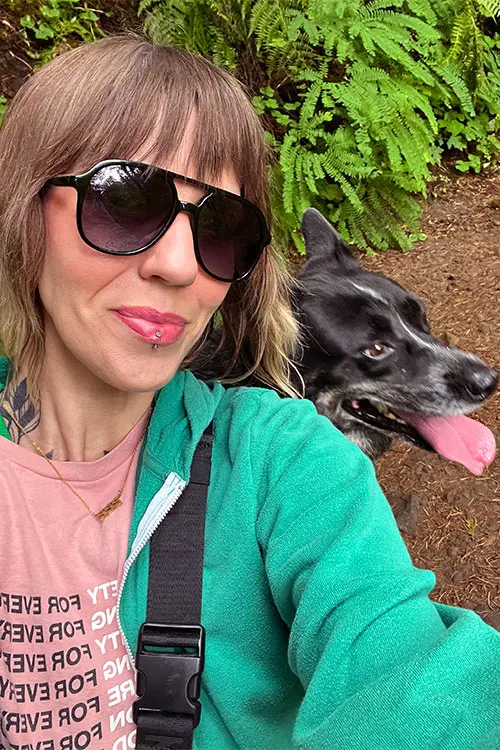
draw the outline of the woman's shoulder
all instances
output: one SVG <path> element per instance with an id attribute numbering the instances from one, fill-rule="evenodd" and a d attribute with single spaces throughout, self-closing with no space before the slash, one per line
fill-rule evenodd
<path id="1" fill-rule="evenodd" d="M 320 472 L 333 465 L 337 475 L 349 467 L 364 471 L 371 467 L 371 463 L 362 452 L 341 433 L 325 416 L 319 415 L 314 404 L 307 399 L 283 397 L 273 390 L 255 386 L 233 386 L 223 385 L 218 381 L 203 381 L 190 372 L 188 379 L 191 384 L 189 403 L 193 419 L 202 411 L 205 403 L 204 421 L 200 434 L 209 422 L 213 420 L 215 431 L 216 444 L 228 457 L 231 463 L 240 460 L 243 454 L 252 467 L 256 476 L 270 469 L 280 471 L 279 466 L 294 466 L 293 472 L 295 476 L 313 464 Z"/>
<path id="2" fill-rule="evenodd" d="M 309 509 L 319 507 L 325 519 L 333 519 L 336 514 L 350 513 L 354 505 L 388 505 L 377 484 L 373 465 L 364 453 L 344 436 L 325 416 L 319 415 L 313 403 L 305 399 L 283 398 L 271 390 L 251 387 L 226 389 L 214 419 L 216 440 L 219 433 L 231 465 L 240 466 L 244 463 L 248 485 L 255 488 L 261 532 L 267 522 L 271 528 L 278 513 L 288 517 L 299 515 Z"/>
<path id="3" fill-rule="evenodd" d="M 231 386 L 223 385 L 224 391 L 219 406 L 219 412 L 229 412 L 233 418 L 245 420 L 245 418 L 260 419 L 271 427 L 273 423 L 268 420 L 277 420 L 276 425 L 285 423 L 289 421 L 299 421 L 311 419 L 316 420 L 320 418 L 313 403 L 306 399 L 286 397 L 269 388 L 254 386 Z"/>
<path id="4" fill-rule="evenodd" d="M 283 397 L 271 389 L 241 386 L 237 387 L 225 388 L 215 416 L 215 421 L 230 422 L 232 430 L 241 435 L 241 431 L 251 431 L 253 438 L 254 450 L 269 455 L 279 452 L 305 454 L 311 452 L 340 456 L 338 454 L 358 456 L 361 452 L 324 416 L 318 414 L 315 405 L 307 399 Z"/>

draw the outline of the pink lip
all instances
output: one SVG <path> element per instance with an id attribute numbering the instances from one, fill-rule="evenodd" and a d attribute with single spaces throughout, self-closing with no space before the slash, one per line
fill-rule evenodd
<path id="1" fill-rule="evenodd" d="M 183 317 L 170 313 L 164 313 L 148 307 L 122 307 L 117 310 L 112 311 L 115 316 L 143 339 L 152 344 L 166 344 L 173 343 L 182 333 L 187 322 Z"/>
<path id="2" fill-rule="evenodd" d="M 117 312 L 124 317 L 138 318 L 158 324 L 167 323 L 177 325 L 185 325 L 188 321 L 181 317 L 175 314 L 166 312 L 164 313 L 148 307 L 120 307 Z"/>

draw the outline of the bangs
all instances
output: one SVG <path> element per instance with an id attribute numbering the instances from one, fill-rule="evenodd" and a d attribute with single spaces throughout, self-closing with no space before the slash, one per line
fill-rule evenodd
<path id="1" fill-rule="evenodd" d="M 134 159 L 140 152 L 142 161 L 165 165 L 181 146 L 191 117 L 193 125 L 193 144 L 190 158 L 191 176 L 209 183 L 219 178 L 224 168 L 232 168 L 245 190 L 245 194 L 264 210 L 261 186 L 265 178 L 266 147 L 260 122 L 242 88 L 233 78 L 204 59 L 179 49 L 155 45 L 133 36 L 117 36 L 84 46 L 60 56 L 39 71 L 26 85 L 26 94 L 32 106 L 35 89 L 39 106 L 34 108 L 30 122 L 31 140 L 38 140 L 38 154 L 45 154 L 40 166 L 45 179 L 73 171 L 84 171 L 105 159 Z"/>

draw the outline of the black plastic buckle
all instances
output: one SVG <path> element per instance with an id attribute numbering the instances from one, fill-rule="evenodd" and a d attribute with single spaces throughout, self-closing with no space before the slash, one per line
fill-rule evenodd
<path id="1" fill-rule="evenodd" d="M 198 700 L 200 694 L 201 676 L 204 665 L 205 631 L 201 625 L 171 625 L 144 623 L 139 632 L 135 664 L 137 671 L 137 693 L 139 697 L 133 704 L 133 718 L 136 725 L 141 714 L 156 713 L 159 717 L 171 714 L 187 714 L 193 717 L 193 729 L 197 726 L 200 720 L 201 705 Z M 175 651 L 165 651 L 165 649 L 175 649 Z"/>

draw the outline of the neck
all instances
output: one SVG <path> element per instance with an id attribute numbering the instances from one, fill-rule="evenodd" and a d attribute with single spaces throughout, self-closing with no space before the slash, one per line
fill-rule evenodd
<path id="1" fill-rule="evenodd" d="M 27 387 L 27 373 L 21 370 L 15 381 L 9 384 L 3 395 L 17 420 L 29 437 L 25 436 L 3 410 L 12 439 L 24 447 L 35 452 L 30 438 L 50 459 L 68 461 L 92 461 L 100 458 L 115 447 L 141 418 L 151 404 L 154 393 L 137 393 L 118 390 L 92 375 L 76 361 L 62 363 L 46 355 L 39 382 L 40 402 L 33 401 Z"/>

